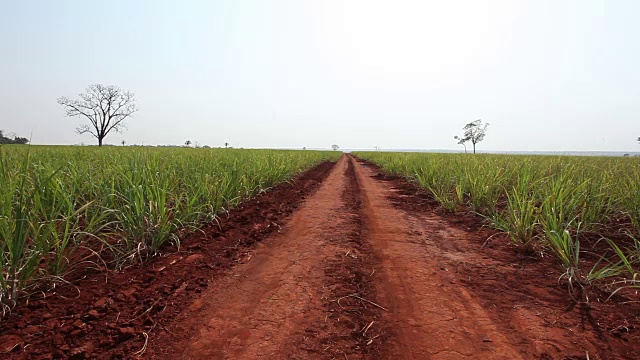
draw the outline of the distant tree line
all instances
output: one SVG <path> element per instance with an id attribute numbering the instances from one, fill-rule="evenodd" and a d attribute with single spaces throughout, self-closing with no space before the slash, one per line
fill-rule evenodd
<path id="1" fill-rule="evenodd" d="M 4 136 L 3 130 L 0 130 L 0 144 L 28 144 L 29 142 L 30 141 L 26 138 L 16 136 L 18 135 L 12 134 Z"/>

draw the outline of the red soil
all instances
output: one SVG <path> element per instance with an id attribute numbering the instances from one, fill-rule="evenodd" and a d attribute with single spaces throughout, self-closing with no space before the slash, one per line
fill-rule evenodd
<path id="1" fill-rule="evenodd" d="M 377 347 L 367 345 L 380 326 L 371 327 L 364 335 L 363 329 L 378 316 L 371 305 L 351 295 L 364 299 L 369 296 L 371 280 L 365 279 L 373 270 L 367 250 L 362 244 L 359 215 L 359 193 L 356 186 L 352 162 L 343 156 L 318 191 L 297 210 L 281 231 L 258 245 L 256 250 L 247 255 L 247 261 L 215 281 L 215 285 L 206 290 L 165 332 L 151 342 L 150 357 L 164 359 L 254 359 L 263 357 L 278 359 L 306 359 L 344 357 L 351 359 L 363 358 Z"/>
<path id="2" fill-rule="evenodd" d="M 158 257 L 144 264 L 128 268 L 121 272 L 107 274 L 89 269 L 83 269 L 71 275 L 73 286 L 60 286 L 44 297 L 38 294 L 31 297 L 27 304 L 19 304 L 11 315 L 0 321 L 0 359 L 101 358 L 131 358 L 144 347 L 147 335 L 152 339 L 208 287 L 212 279 L 246 260 L 247 253 L 270 234 L 279 231 L 289 215 L 317 188 L 333 167 L 333 163 L 325 162 L 297 177 L 291 182 L 281 184 L 243 203 L 213 223 L 182 240 L 180 251 L 165 249 L 166 256 Z"/>
<path id="3" fill-rule="evenodd" d="M 557 282 L 559 271 L 552 258 L 539 259 L 521 256 L 499 235 L 482 247 L 494 231 L 482 226 L 482 219 L 467 213 L 450 214 L 442 211 L 426 193 L 401 178 L 387 177 L 375 166 L 344 155 L 319 187 L 315 186 L 329 170 L 326 164 L 302 176 L 293 186 L 283 185 L 242 205 L 221 221 L 221 228 L 209 225 L 203 232 L 184 240 L 182 251 L 110 276 L 108 284 L 96 273 L 76 283 L 80 296 L 67 286 L 45 301 L 36 300 L 0 324 L 0 351 L 9 350 L 5 358 L 128 358 L 181 359 L 461 359 L 637 359 L 640 353 L 639 304 L 621 304 L 622 296 L 604 304 L 595 292 L 588 305 L 577 305 L 570 300 L 565 286 Z M 60 295 L 78 297 L 65 301 Z"/>
<path id="4" fill-rule="evenodd" d="M 615 296 L 605 302 L 609 294 L 597 288 L 588 289 L 589 300 L 588 304 L 578 304 L 569 297 L 567 285 L 558 281 L 561 270 L 551 255 L 543 258 L 524 256 L 517 251 L 506 237 L 485 226 L 482 218 L 470 212 L 451 213 L 440 207 L 430 194 L 400 177 L 385 175 L 376 165 L 361 161 L 369 170 L 368 175 L 384 183 L 383 187 L 388 189 L 387 198 L 398 209 L 402 209 L 408 218 L 427 227 L 414 230 L 422 233 L 429 259 L 424 263 L 434 262 L 435 283 L 444 294 L 456 293 L 465 307 L 477 310 L 478 304 L 484 313 L 478 317 L 483 325 L 488 321 L 514 346 L 522 358 L 552 359 L 640 359 L 640 304 L 632 301 L 634 297 Z M 493 337 L 489 335 L 490 342 L 486 344 L 493 349 L 492 354 L 483 353 L 468 343 L 465 354 L 473 358 L 502 358 L 505 350 L 496 350 Z M 464 320 L 455 332 L 468 334 L 469 320 Z M 455 309 L 455 299 L 446 306 Z"/>

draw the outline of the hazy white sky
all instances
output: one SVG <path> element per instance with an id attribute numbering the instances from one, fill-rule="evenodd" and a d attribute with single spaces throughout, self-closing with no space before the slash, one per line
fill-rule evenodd
<path id="1" fill-rule="evenodd" d="M 513 0 L 426 1 L 325 0 L 131 1 L 60 1 L 0 0 L 0 129 L 32 138 L 34 144 L 56 144 L 95 143 L 95 139 L 73 133 L 81 119 L 66 118 L 56 99 L 60 96 L 75 96 L 91 83 L 113 84 L 136 93 L 140 110 L 128 123 L 127 133 L 107 136 L 106 143 L 181 144 L 188 139 L 212 146 L 277 147 L 328 147 L 335 142 L 344 148 L 460 148 L 453 139 L 464 124 L 479 118 L 491 123 L 480 150 L 599 150 L 638 151 L 640 131 L 640 0 L 517 1 Z"/>

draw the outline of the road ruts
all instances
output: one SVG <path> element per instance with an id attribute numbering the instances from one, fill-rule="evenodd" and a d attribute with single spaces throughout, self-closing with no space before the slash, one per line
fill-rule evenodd
<path id="1" fill-rule="evenodd" d="M 337 297 L 351 294 L 360 285 L 349 282 L 360 276 L 346 265 L 364 256 L 356 242 L 359 236 L 358 207 L 354 206 L 355 176 L 348 176 L 351 160 L 344 155 L 317 191 L 305 201 L 278 233 L 265 240 L 224 278 L 218 279 L 172 324 L 167 327 L 167 332 L 152 342 L 148 357 L 160 359 L 307 359 L 345 357 L 351 359 L 366 358 L 368 349 L 360 346 L 355 329 L 363 320 L 354 319 L 354 314 L 343 312 L 336 305 Z M 341 301 L 341 307 L 349 306 L 351 298 Z"/>

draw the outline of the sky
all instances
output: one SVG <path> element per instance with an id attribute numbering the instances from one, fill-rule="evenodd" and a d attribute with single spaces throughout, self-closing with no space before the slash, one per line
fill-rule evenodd
<path id="1" fill-rule="evenodd" d="M 74 133 L 82 118 L 68 118 L 56 99 L 61 96 L 76 97 L 90 84 L 115 85 L 135 93 L 139 110 L 127 123 L 128 129 L 124 134 L 111 133 L 104 142 L 115 144 L 183 144 L 187 139 L 202 145 L 268 148 L 329 148 L 333 143 L 349 149 L 461 149 L 452 136 L 462 134 L 462 126 L 478 118 L 491 124 L 479 149 L 501 151 L 640 151 L 640 40 L 640 1 L 626 0 L 503 0 L 393 0 L 285 0 L 171 1 L 151 0 L 69 1 L 0 0 L 0 129 L 30 138 L 33 144 L 95 144 L 95 138 Z"/>

